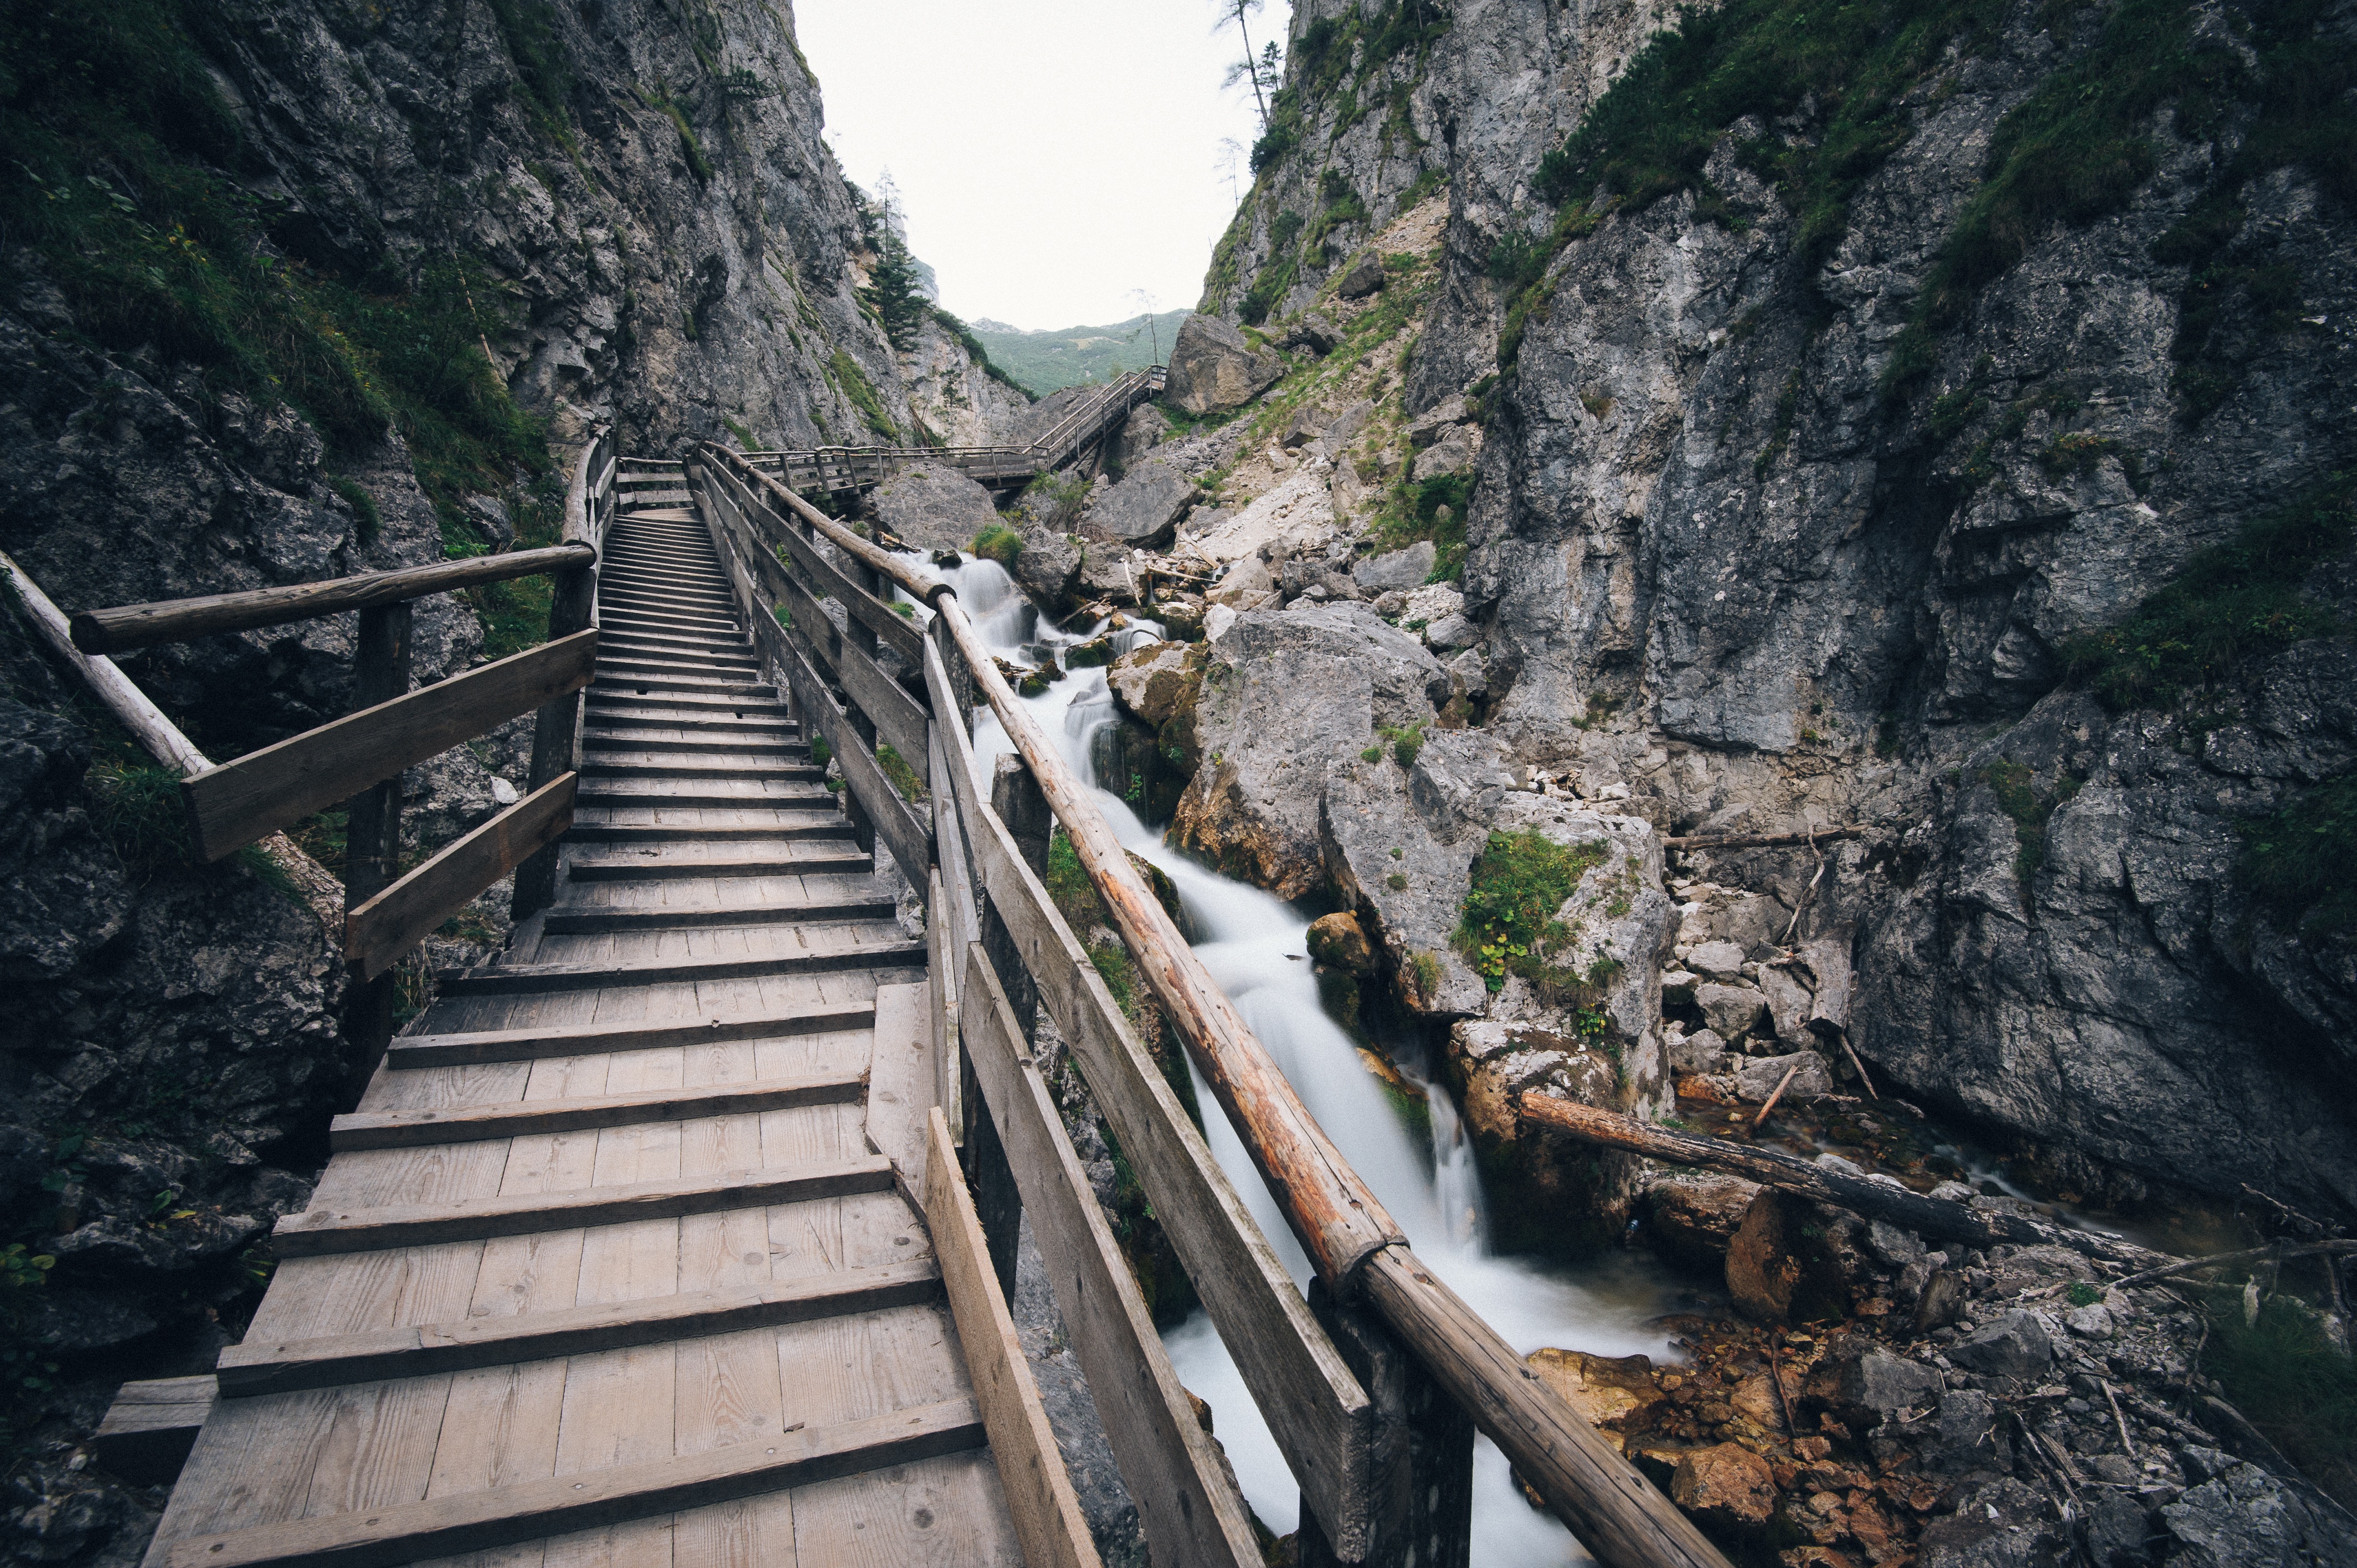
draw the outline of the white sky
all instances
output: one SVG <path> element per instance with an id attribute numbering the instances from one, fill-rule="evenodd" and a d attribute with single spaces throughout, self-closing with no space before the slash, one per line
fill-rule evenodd
<path id="1" fill-rule="evenodd" d="M 1130 291 L 1146 288 L 1163 310 L 1195 304 L 1213 245 L 1232 215 L 1235 196 L 1221 166 L 1223 137 L 1248 148 L 1258 131 L 1250 89 L 1220 90 L 1226 64 L 1241 56 L 1232 29 L 1213 37 L 1213 0 L 796 0 L 796 33 L 821 85 L 829 142 L 852 180 L 872 192 L 888 168 L 901 196 L 913 252 L 936 269 L 944 307 L 967 319 L 985 317 L 1033 330 L 1118 322 L 1140 311 Z M 1272 0 L 1249 23 L 1254 48 L 1285 38 L 1290 0 Z M 1237 189 L 1250 181 L 1238 157 Z"/>

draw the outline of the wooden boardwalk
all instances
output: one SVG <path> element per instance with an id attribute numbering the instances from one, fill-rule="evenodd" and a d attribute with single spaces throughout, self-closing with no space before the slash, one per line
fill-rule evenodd
<path id="1" fill-rule="evenodd" d="M 463 1560 L 472 1568 L 1018 1563 L 1023 1559 L 924 1219 L 905 1194 L 923 1191 L 922 1135 L 888 1086 L 926 1061 L 925 946 L 904 937 L 787 709 L 759 672 L 705 525 L 688 510 L 637 510 L 614 522 L 604 556 L 597 672 L 587 698 L 578 800 L 557 902 L 499 963 L 452 980 L 418 1027 L 397 1038 L 354 1113 L 336 1122 L 333 1155 L 308 1210 L 279 1226 L 280 1265 L 244 1343 L 221 1357 L 221 1398 L 199 1434 L 147 1559 L 148 1567 Z"/>

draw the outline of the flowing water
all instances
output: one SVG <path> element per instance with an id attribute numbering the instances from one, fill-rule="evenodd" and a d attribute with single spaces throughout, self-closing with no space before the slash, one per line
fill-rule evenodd
<path id="1" fill-rule="evenodd" d="M 1613 1356 L 1641 1352 L 1674 1359 L 1655 1320 L 1671 1307 L 1679 1287 L 1645 1257 L 1617 1253 L 1570 1268 L 1499 1255 L 1489 1245 L 1486 1197 L 1453 1102 L 1419 1060 L 1398 1065 L 1423 1090 L 1431 1113 L 1430 1141 L 1410 1131 L 1348 1034 L 1324 1011 L 1307 951 L 1307 918 L 1268 893 L 1211 872 L 1169 848 L 1116 796 L 1099 789 L 1096 802 L 1125 844 L 1165 871 L 1177 886 L 1197 933 L 1196 950 L 1323 1127 L 1405 1230 L 1417 1253 L 1522 1353 L 1551 1344 Z M 1208 1402 L 1245 1496 L 1265 1523 L 1281 1535 L 1296 1528 L 1299 1494 L 1237 1369 L 1208 1318 L 1200 1311 L 1164 1337 L 1182 1381 Z M 1561 1525 L 1523 1500 L 1500 1452 L 1485 1438 L 1477 1439 L 1472 1559 L 1477 1565 L 1543 1565 L 1589 1561 Z M 996 564 L 975 561 L 947 572 L 985 640 L 1011 662 L 1028 664 L 1103 628 L 1064 634 L 1049 626 Z M 1090 737 L 1117 719 L 1102 670 L 1079 669 L 1027 703 L 1042 729 L 1059 744 L 1069 765 L 1093 785 Z M 1309 1267 L 1239 1140 L 1198 1078 L 1210 1147 L 1298 1281 L 1307 1283 Z M 974 744 L 985 791 L 991 761 L 1014 750 L 998 723 L 984 709 Z M 1152 622 L 1134 621 L 1125 643 L 1157 640 Z"/>

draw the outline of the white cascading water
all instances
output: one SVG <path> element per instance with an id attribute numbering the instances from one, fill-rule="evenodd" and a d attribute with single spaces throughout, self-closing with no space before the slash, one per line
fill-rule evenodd
<path id="1" fill-rule="evenodd" d="M 1574 1270 L 1498 1256 L 1490 1249 L 1485 1201 L 1472 1151 L 1450 1097 L 1412 1061 L 1398 1064 L 1423 1088 L 1432 1118 L 1430 1148 L 1408 1129 L 1347 1033 L 1323 1009 L 1307 950 L 1307 920 L 1268 893 L 1213 873 L 1166 846 L 1122 799 L 1099 788 L 1095 801 L 1125 845 L 1162 868 L 1177 886 L 1197 933 L 1196 950 L 1321 1124 L 1405 1230 L 1419 1255 L 1522 1353 L 1552 1344 L 1610 1356 L 1669 1351 L 1657 1320 L 1676 1288 L 1644 1260 L 1613 1252 Z M 1242 1378 L 1207 1316 L 1200 1311 L 1164 1337 L 1181 1380 L 1208 1402 L 1247 1500 L 1270 1530 L 1286 1534 L 1297 1523 L 1299 1493 Z M 1591 1561 L 1553 1517 L 1532 1508 L 1513 1484 L 1506 1459 L 1486 1437 L 1477 1439 L 1472 1559 L 1475 1565 L 1553 1565 Z M 1054 630 L 996 563 L 973 560 L 945 572 L 985 640 L 1010 662 L 1026 664 L 1104 631 L 1103 622 L 1076 635 Z M 1093 787 L 1091 736 L 1117 719 L 1103 670 L 1083 667 L 1027 702 L 1041 728 L 1059 744 L 1069 766 Z M 1308 1283 L 1308 1264 L 1238 1138 L 1198 1076 L 1211 1149 L 1299 1283 Z M 994 758 L 1015 749 L 987 709 L 979 711 L 974 756 L 985 792 Z M 1158 627 L 1136 618 L 1120 641 L 1133 646 L 1158 639 Z"/>

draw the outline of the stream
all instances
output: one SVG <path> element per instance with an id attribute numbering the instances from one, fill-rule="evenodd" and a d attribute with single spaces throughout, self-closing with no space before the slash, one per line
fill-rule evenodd
<path id="1" fill-rule="evenodd" d="M 1490 1245 L 1487 1196 L 1452 1099 L 1411 1048 L 1397 1064 L 1430 1106 L 1430 1143 L 1407 1127 L 1345 1030 L 1323 1008 L 1307 950 L 1308 918 L 1265 892 L 1211 872 L 1170 848 L 1117 796 L 1098 788 L 1095 802 L 1125 846 L 1166 871 L 1178 888 L 1197 934 L 1196 950 L 1325 1129 L 1406 1232 L 1417 1253 L 1522 1353 L 1554 1345 L 1611 1356 L 1645 1352 L 1658 1362 L 1679 1360 L 1655 1320 L 1696 1298 L 1646 1253 L 1609 1252 L 1571 1266 L 1498 1254 Z M 1265 1525 L 1280 1535 L 1297 1528 L 1299 1493 L 1243 1381 L 1209 1318 L 1200 1310 L 1163 1337 L 1184 1384 L 1208 1402 L 1246 1498 Z M 1476 1438 L 1472 1561 L 1477 1565 L 1580 1563 L 1591 1561 L 1558 1521 L 1530 1505 L 1512 1481 L 1506 1457 L 1485 1437 Z M 1079 635 L 1055 631 L 996 563 L 971 560 L 944 571 L 987 644 L 1012 663 L 1029 664 L 1104 630 L 1102 623 Z M 1082 667 L 1026 703 L 1077 774 L 1095 787 L 1090 737 L 1118 720 L 1103 670 Z M 1197 1074 L 1209 1145 L 1298 1283 L 1309 1280 L 1308 1262 L 1233 1130 Z M 980 709 L 974 747 L 986 793 L 991 762 L 1014 749 L 995 716 Z M 1120 648 L 1159 640 L 1154 622 L 1132 617 Z"/>

